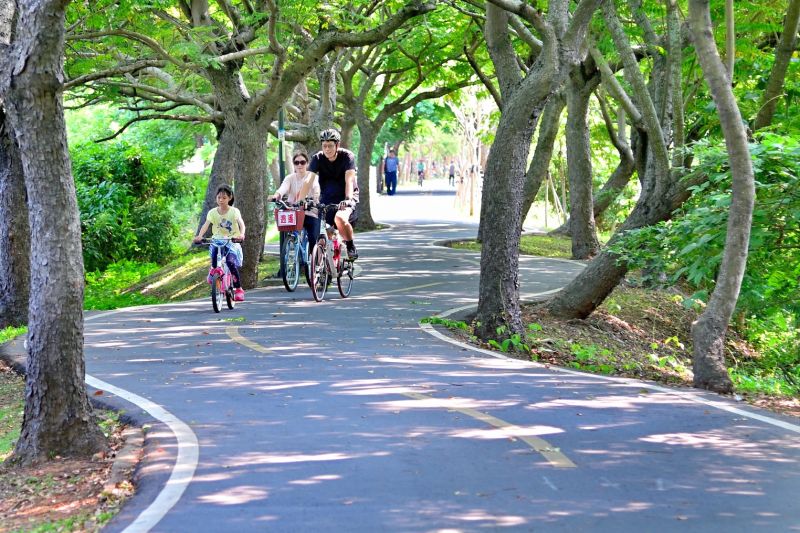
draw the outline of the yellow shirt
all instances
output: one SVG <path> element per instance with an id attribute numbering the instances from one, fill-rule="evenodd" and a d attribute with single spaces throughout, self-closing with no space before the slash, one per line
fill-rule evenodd
<path id="1" fill-rule="evenodd" d="M 239 237 L 241 233 L 237 220 L 241 217 L 240 211 L 234 207 L 229 207 L 228 211 L 223 215 L 219 213 L 218 208 L 211 209 L 207 215 L 207 221 L 211 223 L 213 238 L 232 238 Z"/>

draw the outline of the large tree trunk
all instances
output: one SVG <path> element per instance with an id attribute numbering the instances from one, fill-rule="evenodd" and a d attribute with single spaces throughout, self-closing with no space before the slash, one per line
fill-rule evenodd
<path id="1" fill-rule="evenodd" d="M 265 205 L 264 190 L 268 172 L 266 156 L 267 127 L 274 118 L 274 113 L 264 111 L 257 117 L 246 111 L 249 97 L 246 93 L 240 73 L 235 65 L 228 64 L 218 69 L 210 68 L 206 70 L 218 102 L 224 112 L 225 122 L 219 139 L 207 195 L 212 185 L 226 181 L 234 184 L 235 205 L 241 212 L 246 228 L 246 238 L 243 244 L 244 260 L 240 273 L 242 286 L 247 289 L 257 286 L 258 266 L 264 247 L 265 223 Z M 204 221 L 207 210 L 200 217 Z"/>
<path id="2" fill-rule="evenodd" d="M 583 71 L 583 64 L 573 69 L 567 84 L 567 107 L 568 111 L 566 128 L 567 146 L 567 160 L 570 200 L 570 220 L 569 224 L 572 243 L 572 259 L 588 259 L 595 256 L 599 252 L 600 246 L 597 236 L 593 212 L 591 150 L 588 125 L 587 121 L 589 102 L 592 92 L 599 82 L 599 76 L 594 76 L 594 80 Z"/>
<path id="3" fill-rule="evenodd" d="M 370 192 L 370 180 L 371 158 L 372 153 L 377 136 L 382 124 L 375 124 L 369 125 L 365 123 L 359 123 L 360 140 L 357 158 L 357 179 L 359 190 L 359 198 L 357 227 L 361 230 L 367 230 L 374 229 L 376 225 L 371 213 Z"/>
<path id="4" fill-rule="evenodd" d="M 29 247 L 30 233 L 27 213 L 25 209 L 26 197 L 23 172 L 18 148 L 10 133 L 3 108 L 0 106 L 0 218 L 3 222 L 0 226 L 0 329 L 10 326 L 19 326 L 27 324 L 30 275 Z"/>
<path id="5" fill-rule="evenodd" d="M 719 392 L 731 392 L 733 387 L 725 366 L 724 353 L 724 342 L 729 322 L 735 308 L 746 266 L 755 192 L 753 169 L 749 151 L 746 131 L 722 61 L 718 53 L 712 32 L 708 0 L 690 0 L 689 4 L 692 32 L 699 61 L 717 108 L 729 158 L 732 180 L 732 198 L 729 214 L 726 241 L 721 265 L 715 288 L 706 309 L 692 326 L 694 385 Z"/>
<path id="6" fill-rule="evenodd" d="M 481 273 L 479 287 L 479 302 L 476 318 L 476 334 L 483 339 L 500 338 L 523 330 L 520 314 L 518 265 L 519 261 L 519 244 L 522 222 L 522 192 L 525 176 L 525 165 L 535 126 L 535 119 L 531 118 L 522 126 L 518 124 L 519 116 L 513 117 L 513 105 L 508 105 L 502 114 L 488 159 L 484 177 L 480 219 L 482 234 Z"/>
<path id="7" fill-rule="evenodd" d="M 31 244 L 31 293 L 30 298 L 25 410 L 21 432 L 14 451 L 14 459 L 25 463 L 56 456 L 90 456 L 105 447 L 104 437 L 94 420 L 84 383 L 85 367 L 83 352 L 83 267 L 80 224 L 73 180 L 71 175 L 61 97 L 66 1 L 33 0 L 20 5 L 16 39 L 11 52 L 12 64 L 23 66 L 12 73 L 6 102 L 8 115 L 19 146 L 28 195 L 29 221 L 34 238 Z"/>
<path id="8" fill-rule="evenodd" d="M 265 198 L 264 191 L 267 172 L 266 149 L 267 132 L 265 126 L 266 122 L 263 117 L 256 122 L 242 121 L 235 128 L 237 143 L 235 152 L 238 163 L 235 184 L 235 206 L 240 209 L 246 228 L 246 238 L 242 245 L 244 256 L 243 266 L 240 270 L 242 286 L 246 289 L 257 287 L 258 265 L 264 249 L 265 229 Z"/>
<path id="9" fill-rule="evenodd" d="M 800 0 L 790 0 L 785 20 L 783 32 L 775 52 L 775 59 L 765 91 L 761 100 L 761 107 L 755 120 L 754 130 L 758 130 L 771 124 L 778 101 L 782 94 L 787 70 L 797 44 L 798 27 L 800 23 Z"/>

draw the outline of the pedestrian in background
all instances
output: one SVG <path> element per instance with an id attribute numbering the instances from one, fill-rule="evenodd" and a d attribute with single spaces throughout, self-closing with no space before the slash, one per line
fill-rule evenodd
<path id="1" fill-rule="evenodd" d="M 389 150 L 389 156 L 385 159 L 384 166 L 385 181 L 388 195 L 395 195 L 397 184 L 397 177 L 399 165 L 399 161 L 394 150 Z"/>

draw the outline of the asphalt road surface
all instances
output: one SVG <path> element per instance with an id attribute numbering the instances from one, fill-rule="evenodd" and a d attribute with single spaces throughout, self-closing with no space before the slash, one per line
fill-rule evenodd
<path id="1" fill-rule="evenodd" d="M 664 389 L 648 383 L 561 371 L 468 349 L 419 324 L 421 318 L 476 304 L 480 256 L 434 245 L 441 240 L 475 236 L 476 225 L 457 221 L 451 190 L 438 191 L 426 181 L 426 188 L 373 199 L 375 219 L 392 225 L 390 229 L 356 236 L 363 270 L 349 299 L 340 298 L 334 284 L 324 302 L 316 304 L 302 282 L 295 294 L 278 287 L 251 291 L 235 310 L 214 314 L 209 300 L 93 314 L 86 322 L 87 382 L 146 427 L 146 453 L 139 471 L 139 490 L 107 528 L 111 531 L 449 532 L 466 531 L 800 531 L 798 422 L 690 389 Z M 521 260 L 521 292 L 530 295 L 560 288 L 583 268 L 580 263 L 528 257 Z"/>

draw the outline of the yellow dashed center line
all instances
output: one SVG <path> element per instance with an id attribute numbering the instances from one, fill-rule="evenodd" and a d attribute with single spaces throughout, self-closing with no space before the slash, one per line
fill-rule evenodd
<path id="1" fill-rule="evenodd" d="M 226 334 L 234 341 L 257 352 L 268 354 L 272 353 L 271 350 L 254 342 L 247 339 L 239 333 L 239 328 L 235 326 L 230 326 L 225 329 Z"/>
<path id="2" fill-rule="evenodd" d="M 539 437 L 531 436 L 514 436 L 527 443 L 532 449 L 541 454 L 553 467 L 568 468 L 574 468 L 577 466 L 558 449 Z M 447 409 L 461 413 L 486 423 L 496 428 L 514 430 L 520 430 L 519 426 L 516 426 L 493 416 L 470 408 L 448 407 Z M 408 397 L 419 400 L 434 400 L 433 397 L 417 393 L 410 392 L 402 394 Z"/>
<path id="3" fill-rule="evenodd" d="M 552 466 L 562 468 L 573 468 L 577 466 L 555 447 L 543 439 L 533 436 L 514 435 L 519 438 L 547 460 Z M 488 414 L 470 408 L 448 407 L 448 410 L 459 412 L 497 428 L 511 430 L 520 430 L 521 428 Z M 268 354 L 273 353 L 269 349 L 245 338 L 239 332 L 239 328 L 235 326 L 226 327 L 226 334 L 234 341 L 257 352 Z M 401 394 L 407 397 L 418 400 L 434 400 L 433 397 L 418 393 L 409 392 Z"/>

